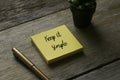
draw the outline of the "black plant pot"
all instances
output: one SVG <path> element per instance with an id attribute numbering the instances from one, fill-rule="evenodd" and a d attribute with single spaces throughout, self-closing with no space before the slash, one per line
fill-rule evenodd
<path id="1" fill-rule="evenodd" d="M 91 23 L 92 17 L 96 9 L 96 2 L 94 2 L 90 3 L 90 4 L 86 6 L 84 4 L 83 8 L 79 8 L 74 6 L 75 5 L 71 5 L 70 7 L 73 17 L 74 25 L 78 28 L 84 28 L 90 25 Z"/>

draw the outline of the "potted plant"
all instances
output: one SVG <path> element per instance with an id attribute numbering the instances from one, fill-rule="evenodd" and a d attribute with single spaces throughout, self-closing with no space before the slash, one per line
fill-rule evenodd
<path id="1" fill-rule="evenodd" d="M 68 0 L 70 4 L 70 8 L 73 16 L 73 20 L 76 27 L 79 28 L 84 28 L 90 25 L 91 24 L 91 20 L 94 13 L 96 9 L 96 0 Z"/>

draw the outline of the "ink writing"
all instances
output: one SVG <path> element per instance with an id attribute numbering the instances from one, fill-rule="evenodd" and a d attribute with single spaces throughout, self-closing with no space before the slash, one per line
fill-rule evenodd
<path id="1" fill-rule="evenodd" d="M 63 49 L 64 46 L 67 46 L 67 42 L 65 42 L 62 40 L 60 44 L 54 45 L 56 44 L 51 45 L 51 46 L 54 50 L 54 51 L 59 48 Z"/>
<path id="2" fill-rule="evenodd" d="M 46 35 L 45 37 L 44 37 L 46 42 L 49 41 L 53 40 L 54 42 L 55 40 L 55 36 L 50 36 L 50 37 Z"/>
<path id="3" fill-rule="evenodd" d="M 56 35 L 48 36 L 47 34 L 44 38 L 46 42 L 49 41 L 53 40 L 54 42 L 56 40 L 56 36 L 58 39 L 58 37 L 62 37 L 61 36 L 60 32 L 57 32 Z"/>
<path id="4" fill-rule="evenodd" d="M 50 35 L 52 36 L 45 35 L 44 38 L 46 42 L 53 41 L 55 42 L 57 38 L 58 38 L 62 37 L 61 33 L 59 31 L 54 35 Z M 54 44 L 54 42 L 51 46 L 54 51 L 59 48 L 62 49 L 66 46 L 67 46 L 68 43 L 63 41 L 64 40 L 59 39 L 57 40 L 60 40 L 60 43 Z"/>

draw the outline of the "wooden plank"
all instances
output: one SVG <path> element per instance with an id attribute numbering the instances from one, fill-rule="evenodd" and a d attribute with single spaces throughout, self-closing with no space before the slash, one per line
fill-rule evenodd
<path id="1" fill-rule="evenodd" d="M 69 7 L 67 0 L 0 0 L 0 31 L 20 24 L 34 19 L 39 18 L 48 14 L 49 14 L 65 9 Z M 98 4 L 97 9 L 97 14 L 100 14 L 101 11 L 104 12 L 109 10 L 118 9 L 120 4 L 120 1 L 119 0 L 113 1 L 115 0 L 108 1 L 110 0 L 96 0 Z"/>
<path id="2" fill-rule="evenodd" d="M 0 69 L 0 80 L 27 80 L 39 80 L 39 79 L 35 77 L 32 73 L 20 64 L 15 60 L 11 50 L 12 47 L 17 47 L 39 67 L 51 80 L 64 80 L 69 79 L 72 77 L 83 73 L 98 66 L 102 65 L 109 62 L 120 58 L 120 53 L 119 55 L 120 49 L 120 23 L 119 25 L 120 17 L 120 9 L 119 8 L 106 11 L 101 11 L 99 14 L 97 11 L 93 19 L 93 21 L 94 25 L 83 30 L 84 29 L 77 30 L 74 26 L 72 21 L 72 17 L 71 13 L 69 9 L 50 15 L 18 26 L 5 30 L 0 32 L 0 64 L 1 62 Z M 71 31 L 76 37 L 83 45 L 84 47 L 84 52 L 82 56 L 81 53 L 79 53 L 71 57 L 65 59 L 58 63 L 54 64 L 50 66 L 46 64 L 41 56 L 31 41 L 30 36 L 40 32 L 45 31 L 49 29 L 51 29 L 62 24 L 66 24 Z"/>
<path id="3" fill-rule="evenodd" d="M 67 0 L 0 0 L 0 30 L 3 30 L 14 26 L 25 22 L 28 21 L 38 18 L 39 18 L 48 14 L 50 14 L 64 9 L 68 7 L 68 3 Z"/>
<path id="4" fill-rule="evenodd" d="M 75 80 L 120 80 L 120 60 L 116 62 L 109 65 L 105 66 L 104 67 L 97 70 L 93 71 L 78 78 L 74 79 Z"/>
<path id="5" fill-rule="evenodd" d="M 96 0 L 97 2 L 97 13 L 101 14 L 99 13 L 101 12 L 113 10 L 120 8 L 119 5 L 120 5 L 120 1 L 119 0 L 113 1 L 115 0 L 108 1 L 110 0 Z"/>
<path id="6" fill-rule="evenodd" d="M 98 66 L 109 62 L 115 59 L 120 58 L 120 53 L 119 55 L 120 49 L 120 23 L 119 25 L 120 17 L 120 11 L 116 9 L 115 13 L 109 12 L 107 14 L 101 13 L 103 15 L 95 15 L 94 19 L 93 20 L 94 26 L 89 27 L 83 30 L 78 30 L 73 26 L 72 19 L 69 9 L 62 11 L 45 17 L 26 23 L 0 32 L 0 57 L 0 61 L 1 65 L 0 66 L 0 80 L 16 80 L 20 79 L 31 80 L 40 80 L 37 78 L 24 67 L 15 60 L 13 54 L 12 56 L 11 48 L 13 47 L 17 47 L 39 67 L 51 80 L 65 80 L 72 77 L 80 74 Z M 55 27 L 62 24 L 66 24 L 71 31 L 83 45 L 84 47 L 84 52 L 82 56 L 81 53 L 79 53 L 60 62 L 49 66 L 46 64 L 41 56 L 34 46 L 31 41 L 30 36 L 35 34 Z"/>

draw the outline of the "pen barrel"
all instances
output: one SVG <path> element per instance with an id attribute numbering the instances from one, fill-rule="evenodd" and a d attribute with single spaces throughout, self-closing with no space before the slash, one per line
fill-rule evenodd
<path id="1" fill-rule="evenodd" d="M 12 50 L 15 57 L 25 64 L 27 67 L 31 68 L 34 64 L 23 54 L 18 50 L 15 48 L 12 49 Z"/>
<path id="2" fill-rule="evenodd" d="M 32 70 L 34 71 L 36 75 L 44 80 L 49 80 L 47 76 L 42 72 L 35 66 L 32 66 Z"/>
<path id="3" fill-rule="evenodd" d="M 37 68 L 29 59 L 18 50 L 15 48 L 12 49 L 14 56 L 15 54 L 15 58 L 16 57 L 21 61 L 30 69 L 40 78 L 42 78 L 42 80 L 49 80 L 46 75 Z"/>

